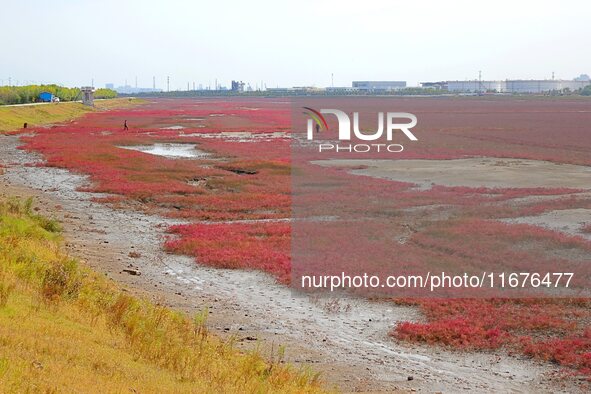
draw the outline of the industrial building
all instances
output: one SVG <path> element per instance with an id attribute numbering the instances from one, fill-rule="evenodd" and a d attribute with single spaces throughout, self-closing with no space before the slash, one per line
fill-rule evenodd
<path id="1" fill-rule="evenodd" d="M 352 81 L 352 88 L 357 88 L 362 91 L 386 91 L 397 90 L 401 89 L 406 88 L 406 81 Z"/>
<path id="2" fill-rule="evenodd" d="M 591 82 L 587 81 L 563 80 L 506 80 L 506 91 L 512 93 L 541 93 L 555 91 L 565 91 L 563 90 L 575 91 L 583 88 L 591 84 Z"/>
<path id="3" fill-rule="evenodd" d="M 321 88 L 313 87 L 300 87 L 282 88 L 279 87 L 275 88 L 267 88 L 266 91 L 272 94 L 276 94 L 277 95 L 281 94 L 292 95 L 297 95 L 318 94 L 324 92 L 325 89 Z"/>
<path id="4" fill-rule="evenodd" d="M 162 92 L 162 89 L 148 88 L 137 87 L 133 87 L 129 85 L 123 85 L 125 86 L 120 86 L 114 89 L 117 93 L 122 94 L 130 94 L 145 93 L 158 92 Z"/>
<path id="5" fill-rule="evenodd" d="M 356 87 L 326 87 L 324 91 L 328 94 L 337 95 L 343 94 L 343 95 L 359 93 L 360 89 Z"/>
<path id="6" fill-rule="evenodd" d="M 245 83 L 241 81 L 237 81 L 233 80 L 231 82 L 231 90 L 235 92 L 244 92 L 244 89 Z"/>
<path id="7" fill-rule="evenodd" d="M 422 82 L 420 83 L 421 87 L 428 89 L 444 90 L 448 90 L 448 82 L 446 81 L 439 81 L 437 82 Z"/>
<path id="8" fill-rule="evenodd" d="M 447 90 L 451 92 L 505 92 L 506 88 L 505 81 L 482 81 L 475 80 L 471 81 L 447 81 Z"/>
<path id="9" fill-rule="evenodd" d="M 591 81 L 581 80 L 559 80 L 552 79 L 548 80 L 506 80 L 488 81 L 484 80 L 458 81 L 446 81 L 447 90 L 451 92 L 465 92 L 469 93 L 486 92 L 511 93 L 544 93 L 556 91 L 576 91 L 585 87 L 591 85 Z M 433 83 L 422 83 L 422 87 L 430 87 Z"/>

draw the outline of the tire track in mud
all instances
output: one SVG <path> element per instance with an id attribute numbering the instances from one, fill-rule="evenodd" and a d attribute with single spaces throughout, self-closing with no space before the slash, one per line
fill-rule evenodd
<path id="1" fill-rule="evenodd" d="M 528 360 L 494 354 L 455 352 L 395 341 L 387 335 L 397 322 L 421 320 L 415 309 L 343 296 L 336 300 L 318 299 L 295 294 L 290 289 L 276 283 L 269 275 L 259 272 L 216 269 L 197 265 L 193 258 L 167 254 L 161 248 L 167 225 L 180 222 L 132 211 L 116 210 L 91 200 L 99 195 L 77 191 L 78 187 L 88 184 L 87 178 L 61 169 L 24 165 L 41 161 L 40 156 L 16 149 L 20 144 L 15 136 L 0 136 L 0 164 L 6 167 L 4 176 L 0 177 L 3 194 L 36 195 L 41 212 L 55 216 L 62 221 L 68 250 L 96 270 L 123 284 L 126 289 L 186 312 L 193 313 L 209 309 L 208 327 L 218 335 L 234 337 L 239 347 L 250 348 L 259 346 L 263 352 L 276 352 L 280 344 L 286 344 L 286 361 L 298 364 L 312 364 L 312 368 L 321 372 L 327 382 L 347 391 L 392 391 L 459 392 L 538 392 L 577 391 L 575 383 L 555 379 L 557 368 Z M 131 276 L 125 269 L 141 274 Z"/>

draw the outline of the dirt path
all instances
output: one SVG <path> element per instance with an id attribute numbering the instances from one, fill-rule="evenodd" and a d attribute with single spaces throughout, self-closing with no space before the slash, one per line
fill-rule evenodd
<path id="1" fill-rule="evenodd" d="M 287 346 L 286 361 L 311 365 L 314 369 L 323 372 L 324 379 L 346 391 L 374 391 L 415 390 L 429 392 L 538 392 L 577 391 L 577 386 L 556 379 L 554 367 L 503 355 L 454 352 L 396 342 L 386 334 L 397 322 L 421 319 L 415 310 L 387 304 L 343 297 L 331 303 L 292 294 L 290 289 L 276 284 L 272 278 L 263 273 L 214 269 L 197 265 L 192 258 L 166 254 L 160 249 L 167 224 L 173 221 L 134 212 L 115 210 L 90 200 L 97 195 L 75 191 L 87 178 L 62 170 L 23 165 L 38 161 L 39 157 L 16 149 L 18 142 L 15 137 L 0 136 L 0 162 L 7 172 L 0 179 L 0 190 L 7 195 L 35 196 L 43 213 L 52 214 L 63 222 L 68 250 L 92 267 L 119 282 L 128 290 L 158 300 L 172 307 L 192 313 L 209 308 L 209 326 L 218 335 L 235 335 L 240 346 L 250 347 L 260 345 L 264 351 L 276 350 L 281 343 Z M 338 311 L 340 305 L 350 305 L 347 312 Z M 124 269 L 136 271 L 142 275 L 127 274 Z M 140 257 L 129 257 L 133 251 Z"/>

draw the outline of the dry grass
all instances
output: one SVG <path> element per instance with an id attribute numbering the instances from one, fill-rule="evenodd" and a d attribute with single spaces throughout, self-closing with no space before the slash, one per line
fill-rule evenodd
<path id="1" fill-rule="evenodd" d="M 33 105 L 11 106 L 0 106 L 0 132 L 6 132 L 22 128 L 23 124 L 27 122 L 29 126 L 38 126 L 69 121 L 90 112 L 98 110 L 102 110 L 118 108 L 125 108 L 141 104 L 144 100 L 125 98 L 101 100 L 95 101 L 95 108 L 90 108 L 85 106 L 78 102 L 71 102 L 53 103 Z"/>
<path id="2" fill-rule="evenodd" d="M 206 314 L 196 316 L 193 320 L 173 311 L 130 296 L 103 277 L 83 267 L 61 251 L 59 225 L 53 221 L 33 214 L 30 201 L 9 200 L 0 202 L 0 384 L 3 392 L 262 392 L 317 392 L 321 390 L 316 376 L 307 371 L 297 371 L 278 362 L 269 363 L 255 353 L 239 353 L 232 345 L 209 334 L 204 323 Z"/>
<path id="3" fill-rule="evenodd" d="M 146 100 L 142 99 L 134 98 L 114 98 L 116 99 L 111 99 L 95 100 L 95 108 L 99 110 L 116 109 L 120 109 L 133 107 L 139 105 L 146 103 Z"/>

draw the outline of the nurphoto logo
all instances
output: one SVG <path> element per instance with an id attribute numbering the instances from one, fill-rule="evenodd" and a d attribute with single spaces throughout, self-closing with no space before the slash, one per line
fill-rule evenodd
<path id="1" fill-rule="evenodd" d="M 349 116 L 346 112 L 336 109 L 324 109 L 316 110 L 309 107 L 303 107 L 307 112 L 303 112 L 310 117 L 307 121 L 307 140 L 314 140 L 314 134 L 322 131 L 329 130 L 328 123 L 323 115 L 330 114 L 336 116 L 338 123 L 338 141 L 351 141 L 353 136 L 356 140 L 365 141 L 379 141 L 383 139 L 385 129 L 387 143 L 378 143 L 342 144 L 329 142 L 318 144 L 319 152 L 325 151 L 358 153 L 377 152 L 388 151 L 386 152 L 397 153 L 402 152 L 405 148 L 400 144 L 389 144 L 393 139 L 395 131 L 400 131 L 411 141 L 418 141 L 417 137 L 409 130 L 417 125 L 417 118 L 414 114 L 401 112 L 379 112 L 377 130 L 373 131 L 368 131 L 360 130 L 359 121 L 360 117 L 358 112 L 353 112 L 353 126 L 351 129 L 351 121 Z M 401 123 L 400 120 L 407 120 Z"/>

